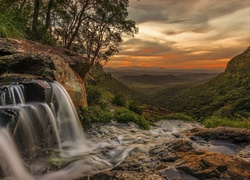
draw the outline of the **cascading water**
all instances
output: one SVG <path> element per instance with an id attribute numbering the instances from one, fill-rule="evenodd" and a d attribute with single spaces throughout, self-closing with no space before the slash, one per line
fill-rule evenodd
<path id="1" fill-rule="evenodd" d="M 12 85 L 5 85 L 0 88 L 0 167 L 0 177 L 19 179 L 43 179 L 47 180 L 58 179 L 63 179 L 68 180 L 110 169 L 119 164 L 129 153 L 134 148 L 123 148 L 119 147 L 115 148 L 115 143 L 110 141 L 97 141 L 93 142 L 85 138 L 77 113 L 71 100 L 65 89 L 58 82 L 49 82 L 38 80 L 40 81 L 25 82 Z M 62 164 L 61 169 L 53 172 L 47 172 L 48 163 L 52 163 L 55 161 Z M 112 146 L 111 150 L 103 152 L 103 148 L 110 145 Z M 49 157 L 46 155 L 50 152 Z M 31 94 L 34 98 L 30 98 Z"/>

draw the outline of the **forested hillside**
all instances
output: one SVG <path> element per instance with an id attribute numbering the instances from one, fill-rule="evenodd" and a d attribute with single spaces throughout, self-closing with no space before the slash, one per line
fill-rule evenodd
<path id="1" fill-rule="evenodd" d="M 214 115 L 222 117 L 233 118 L 238 118 L 242 119 L 250 117 L 250 71 L 249 72 L 250 64 L 250 47 L 241 54 L 235 57 L 229 62 L 225 71 L 221 74 L 215 78 L 205 84 L 179 91 L 165 92 L 156 96 L 154 101 L 156 105 L 158 101 L 161 102 L 161 105 L 174 111 L 183 112 L 199 120 L 202 120 L 207 117 Z"/>

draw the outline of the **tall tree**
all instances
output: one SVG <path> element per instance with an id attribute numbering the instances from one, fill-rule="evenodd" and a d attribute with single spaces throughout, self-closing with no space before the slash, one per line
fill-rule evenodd
<path id="1" fill-rule="evenodd" d="M 49 0 L 48 3 L 48 5 L 46 13 L 45 28 L 46 31 L 50 28 L 51 24 L 51 12 L 54 0 Z"/>

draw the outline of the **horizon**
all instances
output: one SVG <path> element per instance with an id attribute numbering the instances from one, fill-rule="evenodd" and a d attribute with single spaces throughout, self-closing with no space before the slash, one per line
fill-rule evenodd
<path id="1" fill-rule="evenodd" d="M 207 69 L 197 68 L 185 69 L 171 68 L 153 67 L 150 68 L 146 67 L 133 66 L 127 67 L 108 67 L 104 66 L 103 68 L 105 72 L 113 73 L 118 72 L 136 72 L 141 74 L 146 73 L 150 74 L 158 73 L 156 74 L 177 73 L 221 73 L 225 71 L 225 69 L 221 68 L 205 68 Z"/>
<path id="2" fill-rule="evenodd" d="M 150 0 L 137 1 L 139 0 L 130 0 L 130 5 L 128 9 L 130 19 L 135 20 L 139 28 L 139 32 L 134 38 L 125 36 L 124 41 L 120 46 L 118 54 L 112 57 L 105 67 L 115 68 L 130 67 L 156 68 L 185 69 L 225 69 L 228 62 L 235 56 L 243 52 L 250 44 L 250 19 L 247 18 L 250 11 L 250 1 L 246 0 L 238 1 L 234 0 L 230 1 L 223 0 L 219 2 L 215 0 L 208 1 L 204 0 L 191 0 L 183 1 L 167 0 L 169 1 L 156 0 L 153 5 Z"/>

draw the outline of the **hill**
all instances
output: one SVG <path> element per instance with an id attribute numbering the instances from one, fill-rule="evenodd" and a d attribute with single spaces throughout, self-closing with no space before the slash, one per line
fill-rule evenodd
<path id="1" fill-rule="evenodd" d="M 194 73 L 190 74 L 186 74 L 172 75 L 174 74 L 158 75 L 145 74 L 139 75 L 125 75 L 117 78 L 125 84 L 132 85 L 130 84 L 138 83 L 143 84 L 162 85 L 166 85 L 182 83 L 193 82 L 199 81 L 203 81 L 216 76 L 217 75 L 219 75 L 217 73 L 211 74 L 213 73 Z"/>
<path id="2" fill-rule="evenodd" d="M 121 82 L 126 85 L 130 88 L 144 94 L 149 97 L 153 97 L 154 96 L 160 92 L 168 91 L 174 89 L 172 88 L 177 89 L 180 87 L 189 87 L 194 86 L 198 84 L 203 83 L 211 79 L 219 74 L 220 73 L 201 73 L 195 72 L 191 73 L 185 72 L 174 72 L 174 71 L 170 74 L 152 74 L 155 73 L 149 74 L 135 74 L 133 71 L 133 74 L 126 74 L 122 72 L 120 75 L 123 74 L 122 76 L 117 76 L 117 72 L 114 76 Z"/>
<path id="3" fill-rule="evenodd" d="M 185 90 L 175 91 L 175 93 L 163 92 L 154 97 L 154 104 L 161 102 L 161 105 L 169 109 L 174 111 L 183 112 L 197 119 L 203 120 L 205 118 L 209 116 L 215 115 L 230 118 L 240 118 L 242 119 L 250 117 L 250 70 L 250 48 L 247 48 L 243 53 L 231 59 L 226 68 L 225 71 L 213 79 L 209 81 L 204 84 L 194 87 L 183 89 Z"/>
<path id="4" fill-rule="evenodd" d="M 91 75 L 98 85 L 98 86 L 103 92 L 107 99 L 108 98 L 111 96 L 113 96 L 117 93 L 121 93 L 125 95 L 128 99 L 138 101 L 136 102 L 143 103 L 148 103 L 149 101 L 148 97 L 139 92 L 136 91 L 123 84 L 123 83 L 119 81 L 110 74 L 103 71 L 104 70 L 100 67 L 96 68 L 95 68 L 91 74 Z M 90 83 L 93 84 L 93 82 Z"/>

